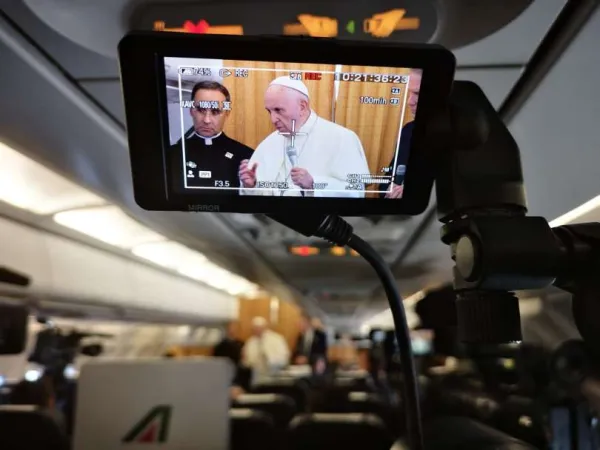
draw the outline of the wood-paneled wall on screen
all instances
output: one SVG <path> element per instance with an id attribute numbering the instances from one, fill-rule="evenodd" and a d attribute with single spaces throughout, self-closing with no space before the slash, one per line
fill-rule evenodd
<path id="1" fill-rule="evenodd" d="M 402 84 L 342 81 L 338 83 L 337 96 L 334 77 L 335 65 L 277 63 L 273 62 L 239 61 L 225 60 L 224 66 L 230 68 L 259 69 L 249 71 L 249 78 L 233 77 L 224 78 L 223 83 L 231 93 L 232 109 L 224 130 L 227 135 L 255 149 L 274 130 L 264 106 L 264 94 L 270 82 L 280 76 L 288 75 L 293 70 L 330 72 L 323 74 L 321 80 L 303 80 L 309 91 L 311 107 L 319 116 L 350 129 L 357 134 L 363 146 L 371 174 L 382 174 L 381 169 L 388 166 L 397 147 L 398 135 L 400 127 L 414 119 L 407 105 L 407 84 Z M 338 72 L 351 73 L 365 73 L 399 75 L 409 75 L 409 69 L 342 66 Z M 392 87 L 399 88 L 400 92 L 392 95 L 402 100 L 398 105 L 367 104 L 359 102 L 361 97 L 383 98 L 389 101 Z"/>

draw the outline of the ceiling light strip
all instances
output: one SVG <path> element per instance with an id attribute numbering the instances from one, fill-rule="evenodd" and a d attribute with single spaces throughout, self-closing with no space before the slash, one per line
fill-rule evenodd
<path id="1" fill-rule="evenodd" d="M 550 224 L 551 227 L 556 227 L 564 225 L 571 223 L 575 221 L 581 217 L 591 212 L 600 206 L 600 195 L 599 195 L 568 212 L 551 221 Z"/>

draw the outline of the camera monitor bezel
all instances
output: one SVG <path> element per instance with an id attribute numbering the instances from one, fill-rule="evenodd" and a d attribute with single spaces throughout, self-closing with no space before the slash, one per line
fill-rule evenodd
<path id="1" fill-rule="evenodd" d="M 133 32 L 124 37 L 119 44 L 119 53 L 135 199 L 138 205 L 146 210 L 169 211 L 197 211 L 279 214 L 325 213 L 351 216 L 388 214 L 401 215 L 417 215 L 424 211 L 429 203 L 434 177 L 434 168 L 424 146 L 427 120 L 433 112 L 445 107 L 451 90 L 455 67 L 455 59 L 452 53 L 441 46 L 347 41 L 326 39 L 200 35 L 171 33 Z M 225 59 L 230 60 L 328 64 L 423 69 L 418 108 L 404 182 L 404 193 L 401 199 L 371 198 L 289 197 L 220 195 L 214 191 L 192 190 L 188 193 L 176 193 L 170 180 L 165 150 L 168 133 L 164 62 L 165 57 Z"/>

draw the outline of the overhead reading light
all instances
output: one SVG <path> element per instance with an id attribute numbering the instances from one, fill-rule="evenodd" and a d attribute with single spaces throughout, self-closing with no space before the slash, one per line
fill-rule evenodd
<path id="1" fill-rule="evenodd" d="M 54 221 L 64 226 L 109 244 L 126 249 L 130 249 L 140 244 L 149 242 L 165 240 L 164 237 L 143 226 L 127 215 L 119 208 L 113 205 L 102 206 L 59 212 L 53 216 Z"/>
<path id="2" fill-rule="evenodd" d="M 106 203 L 103 199 L 61 176 L 4 144 L 0 142 L 0 200 L 19 208 L 41 215 L 52 214 L 60 211 L 88 206 L 101 205 Z"/>
<path id="3" fill-rule="evenodd" d="M 217 289 L 227 292 L 232 295 L 251 294 L 259 288 L 244 278 L 228 271 L 211 262 L 202 254 L 175 242 L 168 241 L 143 244 L 135 247 L 131 250 L 137 256 L 153 262 L 158 265 L 174 270 L 185 276 L 204 283 Z"/>

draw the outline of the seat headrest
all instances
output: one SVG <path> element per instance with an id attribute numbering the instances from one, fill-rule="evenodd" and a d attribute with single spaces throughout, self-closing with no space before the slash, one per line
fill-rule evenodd
<path id="1" fill-rule="evenodd" d="M 348 378 L 355 378 L 362 379 L 367 377 L 368 376 L 368 372 L 366 370 L 362 369 L 350 370 L 346 370 L 338 369 L 336 373 L 336 376 Z"/>
<path id="2" fill-rule="evenodd" d="M 376 395 L 365 392 L 349 392 L 348 395 L 348 400 L 355 402 L 366 402 L 364 401 L 379 399 Z"/>
<path id="3" fill-rule="evenodd" d="M 296 381 L 298 380 L 294 378 L 289 378 L 285 377 L 287 378 L 276 378 L 265 380 L 259 381 L 256 385 L 257 387 L 270 386 L 297 386 Z"/>
<path id="4" fill-rule="evenodd" d="M 372 427 L 385 429 L 385 426 L 382 420 L 377 416 L 373 414 L 363 413 L 313 413 L 296 416 L 291 422 L 290 427 L 298 427 L 310 424 L 333 424 L 350 425 L 355 426 L 361 424 Z"/>
<path id="5" fill-rule="evenodd" d="M 435 450 L 449 448 L 459 448 L 467 450 L 523 450 L 534 449 L 534 447 L 502 432 L 472 419 L 464 417 L 445 417 L 441 418 L 437 418 L 425 423 L 423 428 L 425 440 L 428 449 Z"/>
<path id="6" fill-rule="evenodd" d="M 229 418 L 232 419 L 243 420 L 264 421 L 272 423 L 272 418 L 267 414 L 261 411 L 245 408 L 233 408 L 229 410 Z"/>
<path id="7" fill-rule="evenodd" d="M 0 405 L 0 413 L 4 412 L 9 413 L 29 413 L 37 411 L 40 409 L 37 405 Z"/>
<path id="8" fill-rule="evenodd" d="M 280 404 L 285 403 L 289 403 L 293 401 L 290 398 L 280 394 L 266 393 L 261 394 L 243 394 L 238 397 L 235 401 L 236 404 L 243 405 L 252 405 L 259 404 L 276 403 Z"/>
<path id="9" fill-rule="evenodd" d="M 240 418 L 238 419 L 248 418 L 252 417 L 256 411 L 255 410 L 244 408 L 246 409 L 239 408 L 235 408 L 237 409 L 230 409 L 229 412 L 229 417 L 232 418 Z"/>
<path id="10" fill-rule="evenodd" d="M 358 384 L 362 382 L 364 382 L 363 383 L 367 381 L 367 379 L 355 378 L 342 377 L 338 377 L 334 379 L 334 385 L 340 387 L 350 387 Z"/>

